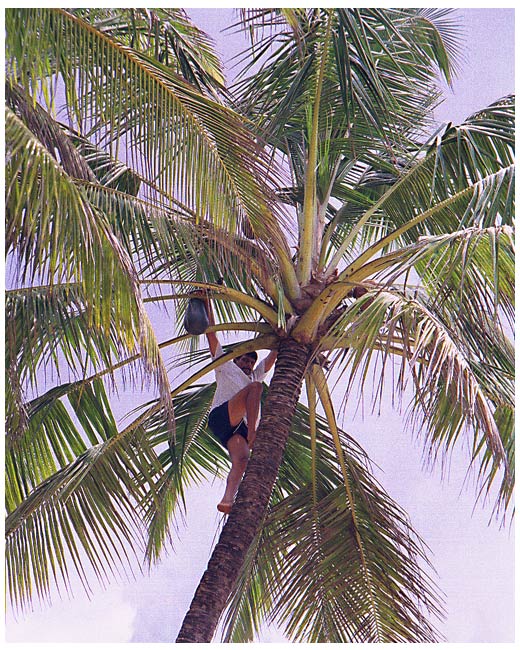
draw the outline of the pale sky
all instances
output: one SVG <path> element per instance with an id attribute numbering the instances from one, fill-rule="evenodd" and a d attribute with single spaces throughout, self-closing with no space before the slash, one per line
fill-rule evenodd
<path id="1" fill-rule="evenodd" d="M 474 491 L 472 485 L 464 486 L 466 466 L 463 454 L 455 454 L 443 480 L 439 469 L 423 471 L 421 445 L 403 430 L 403 417 L 392 410 L 388 398 L 379 414 L 366 413 L 363 419 L 350 408 L 342 424 L 383 470 L 376 476 L 394 500 L 409 513 L 413 526 L 431 548 L 438 584 L 446 596 L 447 619 L 438 628 L 450 643 L 512 643 L 514 638 L 514 543 L 512 530 L 499 528 L 494 521 L 488 526 L 490 510 L 479 505 L 474 509 Z M 89 602 L 78 585 L 75 600 L 57 598 L 52 607 L 34 606 L 34 611 L 15 623 L 10 611 L 7 615 L 6 638 L 8 642 L 157 643 L 173 642 L 209 558 L 222 521 L 215 508 L 223 491 L 223 483 L 215 480 L 188 494 L 189 511 L 186 530 L 181 530 L 174 549 L 151 573 L 102 590 L 93 583 L 94 592 Z M 461 122 L 466 116 L 514 90 L 514 11 L 510 9 L 462 9 L 459 14 L 467 36 L 466 60 L 452 92 L 436 115 L 439 121 Z M 225 60 L 238 51 L 237 36 L 219 34 L 218 30 L 229 24 L 230 9 L 187 10 L 197 24 L 212 36 Z M 135 396 L 121 394 L 118 414 L 135 406 Z M 266 630 L 261 642 L 276 642 L 284 639 L 277 630 Z M 164 322 L 158 325 L 159 340 L 167 338 L 171 323 Z"/>

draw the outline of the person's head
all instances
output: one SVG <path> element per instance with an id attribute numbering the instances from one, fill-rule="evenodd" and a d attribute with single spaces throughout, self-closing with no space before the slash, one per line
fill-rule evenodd
<path id="1" fill-rule="evenodd" d="M 253 351 L 242 355 L 234 359 L 234 363 L 248 376 L 252 374 L 254 366 L 256 362 L 258 357 L 257 353 Z"/>

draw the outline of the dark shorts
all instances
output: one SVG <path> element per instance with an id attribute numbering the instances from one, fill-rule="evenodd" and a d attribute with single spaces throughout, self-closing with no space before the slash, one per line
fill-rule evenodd
<path id="1" fill-rule="evenodd" d="M 247 440 L 247 436 L 248 432 L 246 424 L 243 420 L 235 427 L 232 426 L 229 419 L 228 402 L 224 402 L 209 413 L 208 425 L 212 433 L 216 436 L 223 446 L 227 449 L 227 444 L 232 436 L 237 434 L 242 436 Z"/>

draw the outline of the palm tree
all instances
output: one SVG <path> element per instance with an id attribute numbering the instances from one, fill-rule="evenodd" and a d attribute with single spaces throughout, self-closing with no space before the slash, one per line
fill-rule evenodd
<path id="1" fill-rule="evenodd" d="M 231 98 L 207 49 L 181 11 L 93 10 L 11 10 L 7 12 L 7 245 L 20 283 L 7 294 L 7 554 L 10 591 L 19 605 L 47 592 L 52 579 L 66 583 L 71 565 L 87 580 L 84 567 L 90 563 L 101 579 L 142 542 L 151 561 L 158 557 L 184 504 L 184 487 L 215 467 L 225 469 L 226 457 L 204 431 L 213 388 L 196 383 L 221 363 L 248 350 L 278 348 L 277 363 L 263 409 L 255 450 L 231 512 L 179 633 L 178 641 L 209 642 L 224 611 L 225 640 L 251 640 L 263 619 L 277 620 L 294 641 L 433 641 L 437 636 L 430 618 L 442 612 L 439 594 L 428 576 L 428 555 L 405 515 L 374 480 L 365 453 L 339 426 L 329 378 L 337 381 L 344 405 L 355 387 L 363 390 L 374 363 L 381 381 L 390 373 L 397 393 L 413 387 L 411 411 L 433 459 L 468 440 L 483 492 L 499 481 L 496 511 L 505 515 L 512 493 L 513 350 L 506 333 L 513 321 L 513 99 L 509 97 L 431 136 L 431 111 L 438 98 L 435 82 L 437 68 L 450 82 L 456 55 L 456 31 L 449 11 L 360 9 L 243 10 L 240 20 L 252 39 L 252 58 Z M 192 370 L 170 393 L 161 350 L 191 340 L 179 330 L 172 339 L 157 344 L 144 305 L 184 300 L 192 287 L 205 289 L 217 303 L 218 331 L 249 331 L 253 336 L 228 347 L 225 356 L 213 362 L 193 345 L 175 358 L 175 366 Z M 156 382 L 159 398 L 146 406 L 126 428 L 118 430 L 102 380 L 123 369 L 135 380 L 134 364 L 142 360 Z M 39 370 L 67 363 L 74 379 L 38 392 Z M 59 91 L 67 97 L 70 124 L 59 124 L 50 110 Z M 308 406 L 297 402 L 304 384 Z"/>

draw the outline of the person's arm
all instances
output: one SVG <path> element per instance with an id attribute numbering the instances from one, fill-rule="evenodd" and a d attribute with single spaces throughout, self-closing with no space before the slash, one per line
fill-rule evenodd
<path id="1" fill-rule="evenodd" d="M 206 335 L 211 353 L 214 358 L 216 355 L 219 342 L 215 332 L 206 332 Z M 211 326 L 215 324 L 214 314 L 212 306 L 209 299 L 206 294 L 202 299 L 204 300 L 208 316 L 209 324 Z"/>
<path id="2" fill-rule="evenodd" d="M 275 350 L 271 350 L 267 357 L 263 360 L 265 373 L 269 372 L 269 371 L 273 366 L 276 360 L 278 349 L 273 349 Z"/>

